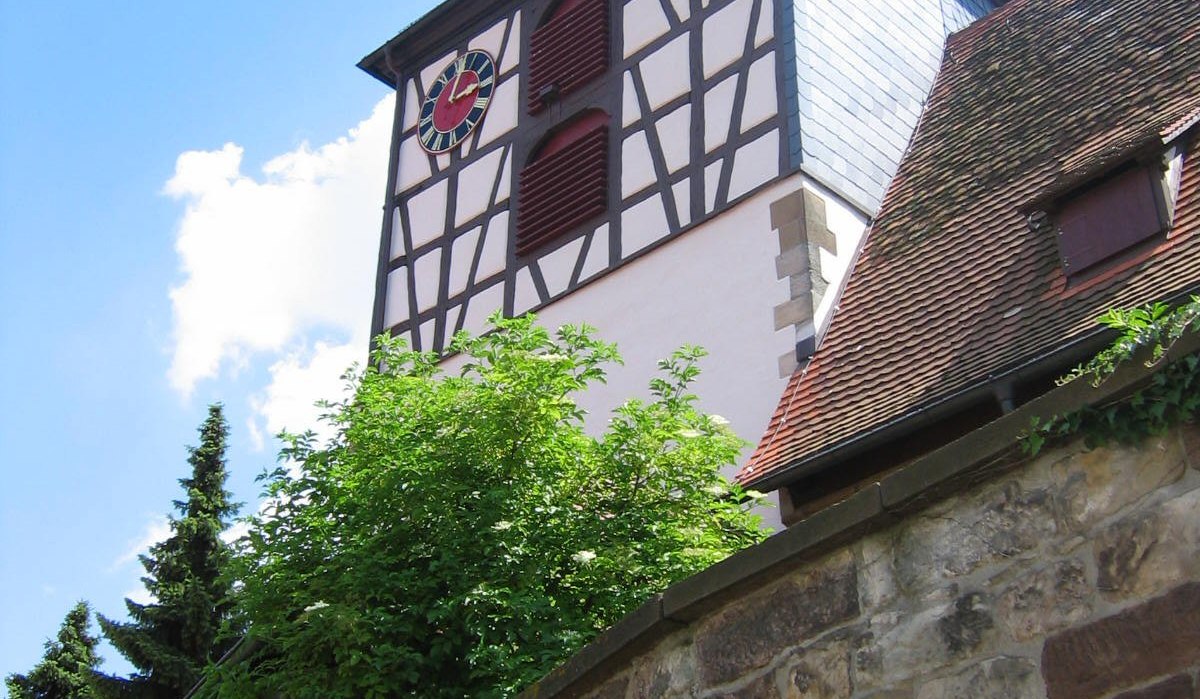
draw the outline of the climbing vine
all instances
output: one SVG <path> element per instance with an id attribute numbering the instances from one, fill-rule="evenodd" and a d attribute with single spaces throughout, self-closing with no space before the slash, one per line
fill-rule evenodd
<path id="1" fill-rule="evenodd" d="M 1089 406 L 1068 414 L 1045 419 L 1035 418 L 1030 429 L 1021 439 L 1022 449 L 1029 455 L 1036 455 L 1047 442 L 1082 435 L 1089 446 L 1098 446 L 1111 442 L 1132 443 L 1151 435 L 1160 434 L 1173 426 L 1193 419 L 1200 408 L 1200 355 L 1194 354 L 1170 363 L 1164 361 L 1169 350 L 1186 333 L 1200 331 L 1200 296 L 1192 296 L 1190 300 L 1174 308 L 1161 302 L 1140 308 L 1110 310 L 1097 321 L 1118 331 L 1118 337 L 1110 346 L 1059 380 L 1060 385 L 1086 378 L 1096 387 L 1111 377 L 1118 367 L 1148 349 L 1147 368 L 1162 365 L 1152 376 L 1149 384 L 1127 397 L 1107 405 Z"/>

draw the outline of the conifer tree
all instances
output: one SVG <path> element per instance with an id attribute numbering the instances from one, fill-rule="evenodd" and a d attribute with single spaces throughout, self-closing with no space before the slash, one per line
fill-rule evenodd
<path id="1" fill-rule="evenodd" d="M 208 663 L 219 658 L 234 640 L 223 626 L 232 611 L 228 583 L 221 574 L 230 552 L 220 537 L 237 508 L 224 488 L 226 479 L 225 454 L 228 427 L 220 404 L 210 405 L 207 418 L 200 428 L 200 447 L 189 448 L 192 476 L 180 480 L 187 498 L 173 503 L 180 516 L 170 518 L 171 535 L 140 558 L 147 574 L 142 580 L 154 601 L 145 605 L 126 599 L 130 623 L 120 623 L 98 616 L 103 635 L 139 670 L 128 678 L 100 677 L 99 689 L 105 697 L 134 697 L 140 699 L 179 699 L 193 686 Z"/>
<path id="2" fill-rule="evenodd" d="M 10 699 L 94 699 L 93 674 L 99 660 L 95 651 L 98 640 L 89 634 L 90 611 L 86 602 L 78 602 L 66 615 L 58 633 L 56 641 L 46 641 L 44 657 L 28 675 L 12 674 L 5 681 Z"/>

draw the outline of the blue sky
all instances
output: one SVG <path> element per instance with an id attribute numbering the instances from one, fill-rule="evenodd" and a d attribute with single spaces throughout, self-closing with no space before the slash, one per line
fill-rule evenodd
<path id="1" fill-rule="evenodd" d="M 258 502 L 254 476 L 274 462 L 274 431 L 310 426 L 313 400 L 335 391 L 341 369 L 365 353 L 391 114 L 388 89 L 354 67 L 358 60 L 436 4 L 432 1 L 378 2 L 40 3 L 0 1 L 0 476 L 0 676 L 31 670 L 74 600 L 85 599 L 106 616 L 124 617 L 123 597 L 140 594 L 138 552 L 165 532 L 164 519 L 187 471 L 186 452 L 210 402 L 223 401 L 231 424 L 230 487 L 249 510 Z M 105 670 L 123 673 L 130 668 L 113 650 L 104 648 Z"/>

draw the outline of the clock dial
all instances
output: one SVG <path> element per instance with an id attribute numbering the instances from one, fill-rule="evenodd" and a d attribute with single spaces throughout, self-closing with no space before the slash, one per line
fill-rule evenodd
<path id="1" fill-rule="evenodd" d="M 486 51 L 470 50 L 452 61 L 441 73 L 429 89 L 420 111 L 418 130 L 419 141 L 425 150 L 434 154 L 446 152 L 458 146 L 477 126 L 485 114 L 495 87 L 496 72 L 493 58 Z"/>

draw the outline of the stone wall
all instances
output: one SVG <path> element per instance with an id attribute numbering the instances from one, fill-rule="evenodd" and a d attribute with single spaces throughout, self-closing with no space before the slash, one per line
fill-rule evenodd
<path id="1" fill-rule="evenodd" d="M 553 673 L 527 696 L 583 696 L 598 699 L 645 697 L 836 698 L 906 699 L 1044 697 L 1048 699 L 1197 699 L 1200 662 L 1200 429 L 1188 426 L 1138 446 L 1087 450 L 1075 443 L 1024 461 L 1009 458 L 932 497 L 928 488 L 897 510 L 875 509 L 862 518 L 832 511 L 813 541 L 833 542 L 808 546 L 799 557 L 772 550 L 793 531 L 778 535 L 740 560 L 768 557 L 775 561 L 739 583 L 724 582 L 726 595 L 687 593 L 711 602 L 672 612 L 671 590 L 655 602 L 658 618 L 623 622 L 629 637 L 607 639 L 625 651 L 604 652 L 605 638 L 591 648 L 605 657 L 589 672 L 567 669 L 576 679 L 556 687 Z"/>

